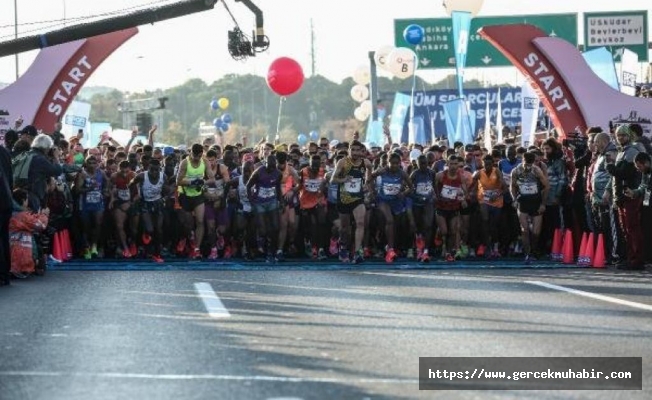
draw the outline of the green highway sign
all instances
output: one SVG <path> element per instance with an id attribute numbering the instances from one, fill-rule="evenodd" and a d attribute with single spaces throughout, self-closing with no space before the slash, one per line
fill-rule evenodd
<path id="1" fill-rule="evenodd" d="M 628 49 L 638 54 L 639 62 L 648 61 L 648 11 L 624 11 L 622 12 L 612 12 L 584 13 L 584 37 L 585 49 L 588 50 L 601 47 L 605 47 L 615 54 L 620 50 L 624 48 Z"/>
<path id="2" fill-rule="evenodd" d="M 577 46 L 578 42 L 578 17 L 576 13 L 562 14 L 513 16 L 479 17 L 472 19 L 470 31 L 466 67 L 504 67 L 513 65 L 495 47 L 481 37 L 477 32 L 482 26 L 526 23 L 534 25 L 551 35 L 562 38 Z M 433 19 L 394 19 L 395 41 L 395 47 L 407 47 L 415 50 L 419 58 L 419 69 L 455 68 L 455 61 L 452 22 L 452 18 L 437 18 Z M 425 36 L 421 45 L 413 46 L 406 42 L 403 37 L 403 31 L 409 24 L 417 24 L 423 27 L 425 31 Z"/>

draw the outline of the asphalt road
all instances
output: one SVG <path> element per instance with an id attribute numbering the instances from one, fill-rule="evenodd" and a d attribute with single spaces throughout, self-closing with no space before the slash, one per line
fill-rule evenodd
<path id="1" fill-rule="evenodd" d="M 652 398 L 652 345 L 652 274 L 570 269 L 516 270 L 450 270 L 416 271 L 362 269 L 357 271 L 57 271 L 0 289 L 0 399 L 66 399 L 410 399 L 414 398 L 461 399 L 647 399 Z M 590 357 L 630 356 L 643 357 L 643 391 L 418 391 L 418 357 L 435 357 L 568 357 Z M 541 286 L 540 282 L 583 291 L 579 294 Z M 586 293 L 608 297 L 587 297 Z"/>

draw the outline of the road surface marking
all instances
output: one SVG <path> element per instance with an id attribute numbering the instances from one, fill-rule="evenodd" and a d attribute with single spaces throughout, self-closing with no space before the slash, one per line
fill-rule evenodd
<path id="1" fill-rule="evenodd" d="M 172 381 L 179 380 L 241 381 L 254 381 L 273 382 L 296 383 L 323 383 L 346 384 L 364 383 L 379 384 L 407 384 L 412 385 L 420 383 L 418 379 L 382 378 L 338 378 L 316 377 L 303 377 L 243 375 L 224 375 L 204 374 L 200 375 L 166 374 L 113 373 L 72 372 L 56 371 L 0 371 L 0 377 L 79 377 L 96 378 L 162 380 Z"/>
<path id="2" fill-rule="evenodd" d="M 652 311 L 652 305 L 650 305 L 624 300 L 617 298 L 574 289 L 538 281 L 524 281 L 526 283 L 551 289 L 565 292 L 595 299 L 636 308 L 641 309 L 648 311 Z"/>
<path id="3" fill-rule="evenodd" d="M 227 318 L 231 316 L 230 314 L 214 291 L 210 284 L 204 282 L 200 282 L 194 284 L 196 290 L 200 298 L 201 298 L 208 313 L 211 318 Z"/>

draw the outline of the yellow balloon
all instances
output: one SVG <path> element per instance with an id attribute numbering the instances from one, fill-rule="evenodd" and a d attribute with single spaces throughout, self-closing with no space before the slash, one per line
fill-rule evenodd
<path id="1" fill-rule="evenodd" d="M 223 110 L 227 109 L 229 105 L 229 101 L 228 98 L 223 97 L 218 100 L 218 106 Z"/>

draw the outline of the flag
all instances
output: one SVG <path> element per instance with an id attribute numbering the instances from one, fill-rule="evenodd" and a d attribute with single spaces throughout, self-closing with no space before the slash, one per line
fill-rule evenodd
<path id="1" fill-rule="evenodd" d="M 464 72 L 467 54 L 469 35 L 471 20 L 471 12 L 453 11 L 452 13 L 453 37 L 455 53 L 456 71 L 458 86 L 459 96 L 463 97 L 463 82 Z"/>
<path id="2" fill-rule="evenodd" d="M 536 92 L 528 80 L 527 80 L 522 84 L 521 107 L 521 145 L 526 148 L 533 143 L 532 139 L 536 129 L 540 102 Z"/>
<path id="3" fill-rule="evenodd" d="M 489 94 L 487 91 L 486 100 L 485 122 L 484 131 L 484 147 L 490 151 L 491 151 L 492 147 L 491 134 L 491 126 L 490 109 Z"/>
<path id="4" fill-rule="evenodd" d="M 473 135 L 468 106 L 464 99 L 456 99 L 443 103 L 443 105 L 446 122 L 448 141 L 451 146 L 456 142 L 461 142 L 466 145 L 474 143 Z"/>
<path id="5" fill-rule="evenodd" d="M 390 130 L 393 143 L 401 143 L 403 140 L 403 129 L 406 117 L 410 107 L 411 101 L 411 96 L 400 93 L 396 93 L 393 106 L 391 117 Z"/>
<path id="6" fill-rule="evenodd" d="M 502 120 L 502 112 L 501 97 L 500 88 L 498 88 L 497 97 L 497 115 L 496 120 L 497 138 L 497 142 L 502 144 L 503 140 L 503 136 L 502 131 L 503 127 Z"/>

